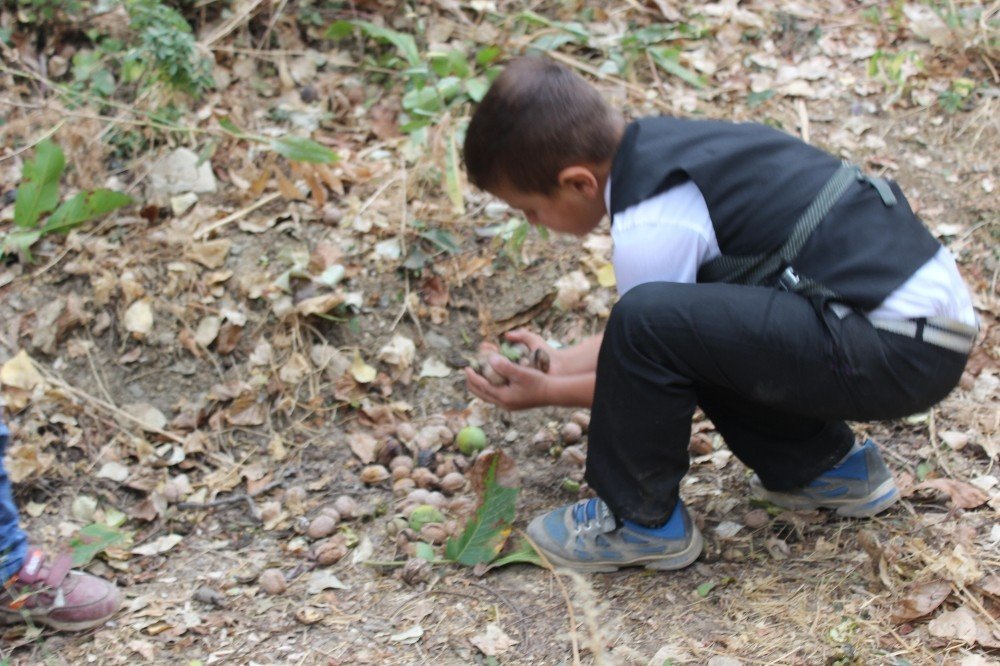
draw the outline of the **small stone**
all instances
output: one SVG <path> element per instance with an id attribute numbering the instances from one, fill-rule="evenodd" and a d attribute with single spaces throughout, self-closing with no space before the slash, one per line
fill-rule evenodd
<path id="1" fill-rule="evenodd" d="M 283 594 L 287 588 L 287 582 L 285 576 L 279 569 L 272 568 L 264 571 L 259 575 L 258 582 L 261 588 L 268 594 L 273 596 Z"/>

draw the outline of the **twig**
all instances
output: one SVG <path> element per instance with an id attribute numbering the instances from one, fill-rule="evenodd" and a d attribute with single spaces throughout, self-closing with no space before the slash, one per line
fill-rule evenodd
<path id="1" fill-rule="evenodd" d="M 140 419 L 122 410 L 116 406 L 93 396 L 67 383 L 36 364 L 46 381 L 118 417 L 132 422 L 139 426 L 146 431 L 154 433 L 180 444 L 184 444 L 184 438 L 158 428 L 154 428 Z"/>
<path id="2" fill-rule="evenodd" d="M 65 124 L 66 120 L 62 119 L 54 126 L 42 134 L 41 136 L 11 153 L 4 156 L 0 156 L 0 162 L 9 159 L 11 159 L 37 145 L 55 134 Z"/>
<path id="3" fill-rule="evenodd" d="M 281 196 L 280 192 L 274 192 L 263 197 L 249 206 L 233 213 L 215 222 L 196 233 L 193 237 L 195 240 L 199 240 L 207 236 L 214 231 L 231 223 L 268 204 Z"/>
<path id="4" fill-rule="evenodd" d="M 544 554 L 527 534 L 519 531 L 521 535 L 532 547 L 541 559 L 544 567 L 550 571 L 564 599 L 569 619 L 569 633 L 571 642 L 574 666 L 581 666 L 579 646 L 577 635 L 575 615 L 569 595 L 568 591 L 554 567 Z"/>
<path id="5" fill-rule="evenodd" d="M 263 0 L 251 0 L 243 7 L 238 9 L 236 13 L 204 40 L 199 44 L 205 48 L 210 48 L 212 44 L 222 39 L 236 29 L 242 24 L 250 19 L 255 11 L 263 2 Z"/>
<path id="6" fill-rule="evenodd" d="M 283 478 L 271 482 L 251 493 L 240 493 L 224 498 L 202 503 L 196 502 L 182 502 L 175 505 L 178 509 L 184 510 L 205 509 L 214 508 L 238 502 L 245 501 L 252 507 L 252 498 L 256 497 L 284 484 L 286 476 L 281 477 Z"/>
<path id="7" fill-rule="evenodd" d="M 591 75 L 601 80 L 615 82 L 620 84 L 633 93 L 640 96 L 644 99 L 648 99 L 646 95 L 647 91 L 645 88 L 628 82 L 618 77 L 612 76 L 601 71 L 569 55 L 556 51 L 549 51 L 546 55 L 554 59 L 562 62 Z M 672 108 L 657 97 L 655 97 L 650 100 L 655 105 L 669 112 Z"/>
<path id="8" fill-rule="evenodd" d="M 800 98 L 796 100 L 796 108 L 800 124 L 800 135 L 803 142 L 809 145 L 810 141 L 810 123 L 807 109 L 805 101 Z"/>

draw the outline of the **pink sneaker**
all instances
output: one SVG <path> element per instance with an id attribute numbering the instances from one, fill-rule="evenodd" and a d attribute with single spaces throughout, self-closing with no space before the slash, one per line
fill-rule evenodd
<path id="1" fill-rule="evenodd" d="M 103 624 L 117 611 L 120 601 L 119 591 L 114 584 L 101 578 L 71 569 L 72 559 L 70 554 L 59 555 L 50 565 L 45 562 L 46 556 L 39 550 L 30 550 L 20 570 L 5 583 L 0 594 L 0 618 L 22 619 L 47 625 L 58 630 L 79 631 Z"/>

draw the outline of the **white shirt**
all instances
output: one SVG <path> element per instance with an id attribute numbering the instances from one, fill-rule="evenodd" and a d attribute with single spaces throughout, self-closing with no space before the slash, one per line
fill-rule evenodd
<path id="1" fill-rule="evenodd" d="M 615 215 L 611 229 L 613 245 L 612 261 L 620 296 L 638 284 L 656 281 L 695 283 L 700 266 L 721 255 L 715 232 L 706 202 L 697 185 L 689 180 L 635 205 Z M 868 313 L 868 317 L 882 319 L 906 319 L 920 317 L 944 317 L 975 326 L 976 318 L 968 290 L 959 274 L 954 258 L 946 248 L 941 247 L 937 253 L 875 309 Z M 610 211 L 610 177 L 605 187 L 605 201 Z"/>

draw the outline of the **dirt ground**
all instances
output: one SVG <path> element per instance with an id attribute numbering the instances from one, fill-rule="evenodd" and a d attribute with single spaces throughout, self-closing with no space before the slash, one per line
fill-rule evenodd
<path id="1" fill-rule="evenodd" d="M 405 5 L 249 2 L 241 23 L 226 13 L 198 27 L 201 38 L 229 19 L 236 27 L 208 47 L 215 58 L 217 89 L 189 107 L 184 132 L 158 133 L 141 106 L 70 106 L 39 65 L 64 47 L 31 38 L 3 48 L 0 148 L 0 233 L 10 228 L 22 163 L 49 129 L 68 157 L 64 189 L 106 186 L 127 191 L 137 203 L 82 229 L 36 243 L 34 264 L 10 256 L 0 264 L 0 362 L 13 443 L 7 462 L 32 540 L 55 550 L 90 524 L 112 525 L 124 539 L 94 558 L 87 570 L 116 580 L 124 594 L 123 609 L 107 626 L 75 636 L 24 625 L 5 626 L 0 656 L 13 664 L 571 664 L 1000 664 L 1000 316 L 997 185 L 999 144 L 996 3 L 629 3 L 613 8 L 593 3 L 442 2 Z M 445 475 L 471 469 L 450 438 L 465 423 L 481 424 L 491 445 L 509 453 L 520 473 L 516 529 L 537 513 L 580 497 L 585 444 L 559 441 L 570 409 L 506 413 L 471 400 L 460 372 L 480 341 L 524 324 L 565 345 L 601 329 L 614 298 L 607 224 L 584 242 L 529 232 L 521 245 L 501 237 L 504 223 L 518 218 L 452 175 L 451 143 L 471 107 L 459 102 L 439 112 L 421 143 L 398 128 L 406 78 L 378 55 L 392 49 L 361 36 L 334 42 L 303 22 L 308 8 L 325 21 L 362 17 L 416 36 L 421 52 L 442 44 L 469 54 L 494 43 L 507 57 L 551 35 L 577 35 L 555 54 L 589 78 L 630 116 L 667 113 L 767 122 L 900 182 L 914 209 L 956 257 L 973 295 L 983 330 L 960 386 L 934 410 L 898 421 L 854 425 L 880 443 L 904 493 L 904 501 L 873 520 L 842 520 L 827 513 L 781 512 L 749 500 L 746 470 L 703 418 L 692 429 L 692 468 L 681 490 L 708 541 L 700 561 L 682 572 L 574 575 L 518 563 L 482 572 L 446 562 L 413 564 L 414 543 L 425 541 L 443 558 L 442 538 L 459 531 L 477 500 L 470 486 L 444 484 Z M 318 118 L 311 135 L 341 158 L 321 177 L 220 129 L 220 117 L 265 137 L 301 130 L 294 118 Z M 185 210 L 153 185 L 158 161 L 182 146 L 207 156 L 216 186 Z M 604 66 L 639 28 L 660 25 L 697 27 L 673 38 L 686 72 L 702 77 L 701 88 L 679 78 L 641 50 L 618 73 Z M 409 530 L 414 484 L 440 491 L 441 533 Z M 148 147 L 126 160 L 112 152 L 107 136 L 131 126 Z M 343 495 L 353 500 L 330 536 L 313 534 L 315 519 Z M 405 456 L 425 471 L 384 478 L 375 467 Z M 905 56 L 899 73 L 877 67 L 899 53 Z M 319 550 L 341 548 L 333 564 L 320 564 Z M 566 287 L 575 271 L 584 279 L 580 289 Z M 275 49 L 257 47 L 266 29 Z"/>

